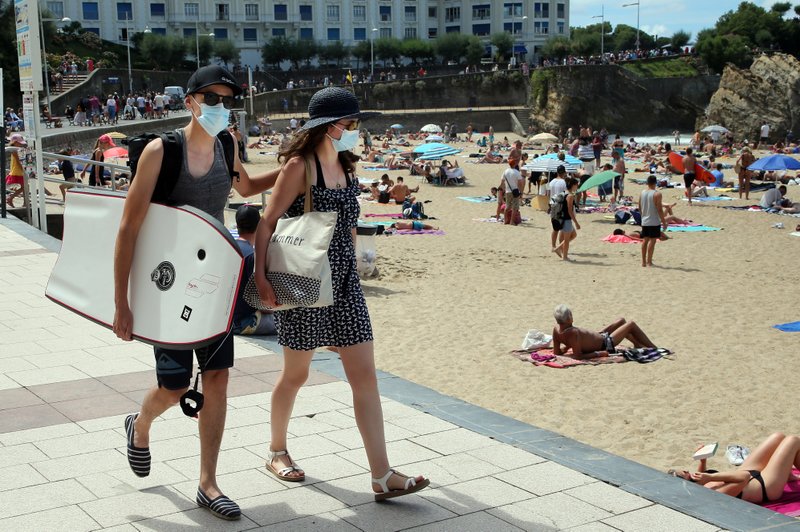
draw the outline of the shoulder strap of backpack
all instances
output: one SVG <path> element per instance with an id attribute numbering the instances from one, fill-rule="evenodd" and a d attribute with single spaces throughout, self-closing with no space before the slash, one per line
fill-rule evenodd
<path id="1" fill-rule="evenodd" d="M 239 173 L 234 170 L 235 164 L 235 140 L 232 134 L 228 130 L 224 130 L 217 135 L 223 145 L 223 151 L 226 163 L 231 180 L 236 179 L 238 183 L 239 180 Z"/>
<path id="2" fill-rule="evenodd" d="M 179 174 L 182 168 L 183 160 L 183 150 L 182 137 L 174 130 L 160 134 L 163 146 L 163 156 L 160 171 L 156 185 L 151 198 L 151 202 L 167 202 L 178 181 Z"/>

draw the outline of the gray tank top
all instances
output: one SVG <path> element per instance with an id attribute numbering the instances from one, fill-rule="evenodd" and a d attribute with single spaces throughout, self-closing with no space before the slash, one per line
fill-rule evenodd
<path id="1" fill-rule="evenodd" d="M 641 192 L 641 223 L 642 227 L 661 226 L 661 221 L 654 200 L 654 195 L 656 191 L 648 189 Z"/>
<path id="2" fill-rule="evenodd" d="M 170 202 L 177 205 L 188 205 L 203 211 L 212 216 L 224 224 L 224 212 L 231 186 L 231 180 L 225 160 L 223 148 L 220 140 L 215 138 L 214 160 L 210 169 L 205 175 L 196 177 L 189 173 L 187 165 L 187 150 L 184 132 L 182 128 L 177 130 L 178 134 L 182 137 L 183 161 L 177 182 L 170 196 Z"/>

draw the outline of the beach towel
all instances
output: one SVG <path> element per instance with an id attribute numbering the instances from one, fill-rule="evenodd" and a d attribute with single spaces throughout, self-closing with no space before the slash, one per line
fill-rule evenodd
<path id="1" fill-rule="evenodd" d="M 473 203 L 495 203 L 498 199 L 485 196 L 479 197 L 457 197 L 457 199 Z"/>
<path id="2" fill-rule="evenodd" d="M 704 232 L 719 231 L 722 229 L 713 227 L 701 225 L 696 226 L 684 225 L 670 225 L 667 229 L 668 232 Z"/>
<path id="3" fill-rule="evenodd" d="M 800 517 L 800 481 L 793 481 L 787 483 L 784 487 L 783 492 L 777 500 L 760 504 L 764 507 L 779 513 L 793 517 Z M 800 474 L 798 470 L 793 468 L 792 473 L 796 475 Z"/>
<path id="4" fill-rule="evenodd" d="M 796 232 L 794 232 L 790 233 L 790 236 L 799 237 L 800 237 L 800 231 Z"/>
<path id="5" fill-rule="evenodd" d="M 707 197 L 693 197 L 692 200 L 694 202 L 704 202 L 725 201 L 731 201 L 734 199 L 726 196 L 709 196 Z M 688 202 L 688 198 L 683 198 L 683 200 Z"/>
<path id="6" fill-rule="evenodd" d="M 792 322 L 776 325 L 773 327 L 783 332 L 800 332 L 800 321 L 795 321 L 797 322 Z"/>
<path id="7" fill-rule="evenodd" d="M 398 230 L 393 233 L 399 235 L 443 235 L 446 233 L 442 230 Z"/>
<path id="8" fill-rule="evenodd" d="M 630 237 L 626 235 L 614 235 L 612 234 L 602 239 L 602 241 L 610 243 L 625 244 L 636 244 L 641 243 L 641 240 L 635 239 Z"/>
<path id="9" fill-rule="evenodd" d="M 498 219 L 490 217 L 491 218 L 477 218 L 472 220 L 478 222 L 493 223 L 504 223 L 504 219 L 502 217 Z M 526 222 L 530 219 L 526 217 L 522 217 L 521 220 L 522 222 Z"/>
<path id="10" fill-rule="evenodd" d="M 616 355 L 579 360 L 566 355 L 572 352 L 569 350 L 563 355 L 555 355 L 552 349 L 541 349 L 536 351 L 531 352 L 527 350 L 515 350 L 510 353 L 520 360 L 531 363 L 537 366 L 544 366 L 561 369 L 570 367 L 587 365 L 591 366 L 603 364 L 620 363 L 628 361 L 621 355 Z"/>
<path id="11" fill-rule="evenodd" d="M 661 348 L 617 348 L 617 351 L 628 360 L 640 363 L 648 363 L 653 362 L 672 354 L 672 352 L 667 349 Z"/>
<path id="12" fill-rule="evenodd" d="M 359 223 L 366 225 L 377 226 L 379 225 L 388 227 L 389 226 L 395 222 L 391 221 L 383 221 L 377 220 L 365 221 L 359 220 Z"/>
<path id="13" fill-rule="evenodd" d="M 402 219 L 402 214 L 388 213 L 368 213 L 364 215 L 367 218 L 383 218 Z"/>
<path id="14" fill-rule="evenodd" d="M 360 170 L 362 171 L 390 171 L 391 169 L 387 167 L 365 167 Z"/>

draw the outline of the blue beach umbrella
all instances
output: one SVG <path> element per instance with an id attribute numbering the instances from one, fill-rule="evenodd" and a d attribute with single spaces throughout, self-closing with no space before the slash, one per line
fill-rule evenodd
<path id="1" fill-rule="evenodd" d="M 434 142 L 417 145 L 412 151 L 417 154 L 424 154 L 434 150 L 441 150 L 445 149 L 452 150 L 457 150 L 455 153 L 462 151 L 447 144 Z"/>
<path id="2" fill-rule="evenodd" d="M 797 160 L 789 156 L 780 154 L 775 154 L 763 158 L 750 165 L 747 169 L 755 171 L 775 171 L 796 170 L 800 169 L 800 161 Z"/>
<path id="3" fill-rule="evenodd" d="M 404 126 L 400 124 L 394 124 L 389 127 L 392 129 L 404 129 Z"/>
<path id="4" fill-rule="evenodd" d="M 448 146 L 444 146 L 446 147 L 427 151 L 419 156 L 419 159 L 426 160 L 436 160 L 440 159 L 444 157 L 451 156 L 460 153 L 462 150 Z"/>
<path id="5" fill-rule="evenodd" d="M 578 158 L 571 155 L 564 153 L 564 161 L 568 164 L 578 166 L 582 166 L 582 161 Z M 535 160 L 559 160 L 559 153 L 551 153 L 550 154 L 542 155 Z"/>

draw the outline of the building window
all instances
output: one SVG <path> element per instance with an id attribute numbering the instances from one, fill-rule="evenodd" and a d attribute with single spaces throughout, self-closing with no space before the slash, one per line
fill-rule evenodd
<path id="1" fill-rule="evenodd" d="M 129 2 L 117 2 L 117 19 L 121 21 L 129 20 L 133 20 L 132 11 L 132 4 Z"/>
<path id="2" fill-rule="evenodd" d="M 196 34 L 196 29 L 193 27 L 189 28 L 183 28 L 183 37 L 186 38 L 194 38 Z"/>
<path id="3" fill-rule="evenodd" d="M 328 21 L 338 22 L 340 18 L 340 6 L 330 4 L 326 6 L 326 17 Z M 339 40 L 338 38 L 333 40 Z"/>
<path id="4" fill-rule="evenodd" d="M 338 28 L 328 28 L 327 31 L 327 40 L 330 41 L 340 41 L 340 29 Z"/>
<path id="5" fill-rule="evenodd" d="M 284 37 L 286 36 L 286 32 L 285 28 L 273 28 L 272 31 L 272 36 L 275 37 Z"/>
<path id="6" fill-rule="evenodd" d="M 227 40 L 228 38 L 228 29 L 226 28 L 214 28 L 213 32 L 214 34 L 214 38 L 217 40 Z"/>
<path id="7" fill-rule="evenodd" d="M 380 28 L 379 31 L 379 37 L 382 38 L 391 38 L 392 36 L 392 28 Z"/>
<path id="8" fill-rule="evenodd" d="M 504 23 L 504 32 L 506 32 L 514 34 L 518 34 L 522 33 L 522 22 L 515 22 L 511 23 Z"/>
<path id="9" fill-rule="evenodd" d="M 150 18 L 164 18 L 166 13 L 165 10 L 165 3 L 150 3 Z"/>
<path id="10" fill-rule="evenodd" d="M 288 10 L 286 4 L 274 4 L 274 20 L 279 21 L 284 21 L 288 20 Z"/>
<path id="11" fill-rule="evenodd" d="M 404 9 L 405 18 L 405 22 L 416 22 L 416 6 L 405 6 Z"/>
<path id="12" fill-rule="evenodd" d="M 479 5 L 474 5 L 472 8 L 472 16 L 473 20 L 485 20 L 490 18 L 491 16 L 490 12 L 491 8 L 491 4 L 481 4 Z"/>
<path id="13" fill-rule="evenodd" d="M 428 10 L 428 17 L 431 18 L 437 18 L 437 8 L 435 7 L 429 7 Z"/>
<path id="14" fill-rule="evenodd" d="M 383 22 L 391 22 L 391 6 L 379 6 L 379 11 L 380 21 Z"/>
<path id="15" fill-rule="evenodd" d="M 119 37 L 119 41 L 123 42 L 127 42 L 128 38 L 128 33 L 127 28 L 121 28 L 120 30 Z"/>
<path id="16" fill-rule="evenodd" d="M 566 18 L 565 17 L 565 4 L 563 3 L 558 3 L 557 6 L 557 18 L 562 19 Z"/>
<path id="17" fill-rule="evenodd" d="M 248 21 L 259 21 L 259 4 L 245 4 L 245 19 Z"/>
<path id="18" fill-rule="evenodd" d="M 366 22 L 366 6 L 362 5 L 353 6 L 353 22 Z"/>
<path id="19" fill-rule="evenodd" d="M 557 27 L 558 33 L 563 35 L 565 32 L 565 23 L 561 21 L 557 22 Z"/>
<path id="20" fill-rule="evenodd" d="M 156 35 L 166 35 L 166 28 L 151 28 L 151 32 Z"/>
<path id="21" fill-rule="evenodd" d="M 230 17 L 229 16 L 229 4 L 216 4 L 216 21 L 228 21 Z"/>
<path id="22" fill-rule="evenodd" d="M 454 22 L 460 20 L 460 7 L 449 7 L 445 9 L 445 22 Z"/>
<path id="23" fill-rule="evenodd" d="M 550 5 L 549 2 L 534 2 L 534 18 L 549 18 L 549 9 Z"/>
<path id="24" fill-rule="evenodd" d="M 446 26 L 445 31 L 447 33 L 460 33 L 460 25 L 455 25 L 457 26 Z"/>
<path id="25" fill-rule="evenodd" d="M 59 1 L 48 1 L 46 5 L 48 10 L 52 13 L 54 17 L 60 19 L 64 17 L 64 13 L 63 2 Z"/>
<path id="26" fill-rule="evenodd" d="M 534 34 L 545 35 L 549 34 L 549 22 L 545 21 L 535 21 L 534 24 Z"/>
<path id="27" fill-rule="evenodd" d="M 413 39 L 417 37 L 417 28 L 415 27 L 406 27 L 404 30 L 404 38 L 409 39 Z"/>
<path id="28" fill-rule="evenodd" d="M 194 18 L 198 17 L 199 13 L 199 4 L 194 2 L 190 3 L 184 3 L 184 12 L 186 17 L 190 17 Z"/>
<path id="29" fill-rule="evenodd" d="M 312 5 L 299 5 L 300 21 L 312 21 L 313 17 Z"/>
<path id="30" fill-rule="evenodd" d="M 88 28 L 84 28 L 86 32 L 90 32 L 95 34 L 98 36 L 100 36 L 100 29 L 96 27 L 86 27 Z"/>
<path id="31" fill-rule="evenodd" d="M 243 28 L 243 40 L 246 42 L 258 42 L 258 37 L 257 28 Z"/>
<path id="32" fill-rule="evenodd" d="M 83 2 L 82 6 L 83 16 L 83 20 L 99 20 L 98 2 Z"/>
<path id="33" fill-rule="evenodd" d="M 300 30 L 299 35 L 301 40 L 312 40 L 314 39 L 313 34 L 313 28 L 300 28 Z"/>
<path id="34" fill-rule="evenodd" d="M 472 33 L 477 36 L 481 37 L 490 35 L 491 31 L 491 24 L 487 23 L 485 24 L 473 24 L 473 29 Z"/>
<path id="35" fill-rule="evenodd" d="M 353 33 L 353 40 L 356 41 L 365 41 L 366 39 L 366 28 L 354 28 Z"/>
<path id="36" fill-rule="evenodd" d="M 429 27 L 428 30 L 428 38 L 430 39 L 434 39 L 437 37 L 438 33 L 438 28 L 434 27 Z"/>
<path id="37" fill-rule="evenodd" d="M 522 3 L 520 2 L 518 3 L 504 3 L 503 14 L 504 18 L 521 17 L 522 15 Z"/>

